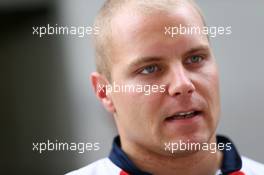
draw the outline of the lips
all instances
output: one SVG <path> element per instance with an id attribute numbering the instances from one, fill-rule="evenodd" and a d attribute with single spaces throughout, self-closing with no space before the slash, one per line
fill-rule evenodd
<path id="1" fill-rule="evenodd" d="M 193 118 L 199 116 L 199 114 L 203 113 L 202 112 L 197 110 L 189 110 L 191 111 L 182 112 L 178 112 L 170 116 L 165 119 L 167 121 L 177 120 L 181 120 Z"/>

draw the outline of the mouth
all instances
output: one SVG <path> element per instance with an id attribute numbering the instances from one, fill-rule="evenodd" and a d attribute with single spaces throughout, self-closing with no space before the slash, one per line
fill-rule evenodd
<path id="1" fill-rule="evenodd" d="M 166 118 L 165 121 L 181 120 L 191 119 L 196 117 L 200 116 L 201 112 L 202 113 L 201 111 L 197 111 L 193 110 L 194 111 L 183 112 L 179 112 L 173 115 Z"/>

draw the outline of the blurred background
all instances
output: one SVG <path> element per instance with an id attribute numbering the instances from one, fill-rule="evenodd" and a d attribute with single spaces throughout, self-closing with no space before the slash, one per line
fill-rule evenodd
<path id="1" fill-rule="evenodd" d="M 73 35 L 48 35 L 41 37 L 34 35 L 32 27 L 52 25 L 83 26 L 92 26 L 95 15 L 102 4 L 103 0 L 5 0 L 0 0 L 0 47 L 1 69 L 1 163 L 0 174 L 62 174 L 86 165 L 96 160 L 107 156 L 111 148 L 112 138 L 117 134 L 112 118 L 103 108 L 94 95 L 89 80 L 89 74 L 95 70 L 94 61 L 94 53 L 91 41 L 91 35 L 81 38 Z M 236 144 L 240 152 L 244 155 L 264 163 L 264 147 L 263 130 L 264 117 L 263 113 L 264 105 L 264 80 L 262 76 L 264 72 L 263 44 L 264 38 L 264 0 L 258 0 L 248 1 L 228 0 L 219 1 L 215 0 L 200 0 L 196 2 L 202 7 L 208 26 L 232 26 L 232 34 L 227 36 L 220 36 L 211 40 L 216 58 L 219 64 L 221 80 L 222 117 L 218 132 L 229 136 Z M 47 140 L 65 142 L 100 142 L 100 151 L 90 151 L 80 154 L 76 151 L 51 151 L 40 154 L 32 149 L 32 142 L 47 142 Z"/>

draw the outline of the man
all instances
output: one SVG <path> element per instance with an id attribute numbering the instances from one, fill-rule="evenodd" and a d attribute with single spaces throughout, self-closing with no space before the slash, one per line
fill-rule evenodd
<path id="1" fill-rule="evenodd" d="M 97 97 L 108 111 L 112 113 L 118 130 L 119 136 L 115 138 L 109 158 L 102 159 L 70 174 L 113 175 L 124 175 L 128 174 L 143 175 L 153 174 L 158 175 L 203 175 L 226 174 L 239 175 L 264 175 L 264 166 L 247 158 L 240 156 L 232 142 L 228 138 L 221 136 L 216 136 L 216 129 L 219 121 L 220 105 L 218 72 L 216 62 L 207 35 L 199 33 L 172 35 L 172 27 L 187 26 L 195 26 L 201 29 L 205 27 L 204 21 L 199 9 L 192 1 L 186 0 L 108 0 L 101 9 L 96 21 L 95 25 L 100 28 L 100 33 L 95 39 L 97 58 L 97 72 L 91 74 L 91 80 Z M 146 93 L 145 87 L 151 88 L 151 93 Z M 129 84 L 129 88 L 122 87 Z"/>

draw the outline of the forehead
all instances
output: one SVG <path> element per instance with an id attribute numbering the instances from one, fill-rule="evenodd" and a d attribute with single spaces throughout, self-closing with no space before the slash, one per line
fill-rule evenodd
<path id="1" fill-rule="evenodd" d="M 208 42 L 207 37 L 202 35 L 191 35 L 172 37 L 168 35 L 165 35 L 165 28 L 177 26 L 181 25 L 184 26 L 196 26 L 202 28 L 204 25 L 203 20 L 200 15 L 198 11 L 190 4 L 180 4 L 171 11 L 163 11 L 157 10 L 146 14 L 138 11 L 132 7 L 123 8 L 114 18 L 111 25 L 112 25 L 113 51 L 114 58 L 113 62 L 120 61 L 119 57 L 128 59 L 139 56 L 144 53 L 152 52 L 164 50 L 164 51 L 169 51 L 172 46 L 175 52 L 179 52 L 188 48 L 183 47 L 195 47 L 200 44 L 206 45 Z"/>

